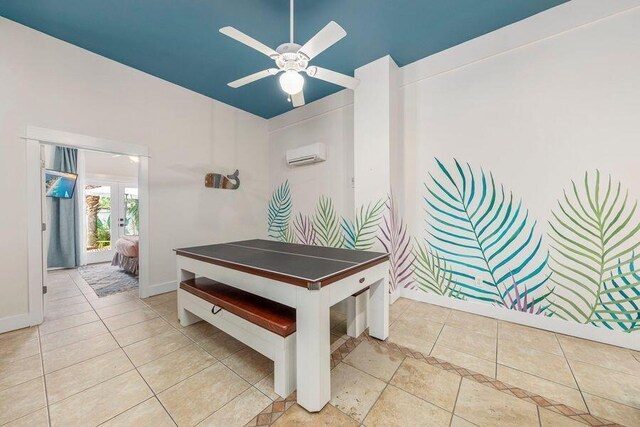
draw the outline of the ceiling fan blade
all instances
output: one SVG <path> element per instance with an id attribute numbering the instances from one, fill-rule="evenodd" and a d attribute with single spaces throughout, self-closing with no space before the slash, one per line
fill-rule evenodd
<path id="1" fill-rule="evenodd" d="M 233 88 L 237 88 L 265 77 L 278 74 L 280 70 L 275 68 L 271 68 L 266 70 L 261 71 L 228 83 L 228 87 L 229 86 Z"/>
<path id="2" fill-rule="evenodd" d="M 223 34 L 236 40 L 272 58 L 279 56 L 278 52 L 249 36 L 234 28 L 230 26 L 228 26 L 220 29 L 219 31 Z"/>
<path id="3" fill-rule="evenodd" d="M 333 21 L 331 21 L 298 50 L 310 60 L 341 39 L 346 36 L 346 32 L 340 25 Z"/>
<path id="4" fill-rule="evenodd" d="M 305 103 L 304 95 L 302 90 L 296 94 L 292 95 L 291 94 L 292 105 L 295 107 L 299 107 L 304 105 Z"/>
<path id="5" fill-rule="evenodd" d="M 319 67 L 314 66 L 307 68 L 306 73 L 311 77 L 325 81 L 354 90 L 360 82 L 359 80 L 353 77 L 326 69 Z"/>

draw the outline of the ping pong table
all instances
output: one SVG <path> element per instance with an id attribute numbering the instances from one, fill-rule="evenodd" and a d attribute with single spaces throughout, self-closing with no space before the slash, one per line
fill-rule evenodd
<path id="1" fill-rule="evenodd" d="M 296 342 L 297 402 L 310 412 L 320 411 L 330 399 L 330 307 L 350 296 L 369 288 L 369 335 L 384 341 L 388 336 L 388 271 L 389 267 L 388 254 L 383 253 L 322 247 L 255 239 L 235 242 L 176 249 L 178 283 L 197 277 L 206 277 L 263 297 L 296 309 Z"/>

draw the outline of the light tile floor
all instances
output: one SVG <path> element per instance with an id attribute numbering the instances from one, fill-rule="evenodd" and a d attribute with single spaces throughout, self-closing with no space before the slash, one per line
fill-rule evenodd
<path id="1" fill-rule="evenodd" d="M 19 426 L 236 426 L 252 423 L 280 426 L 308 425 L 471 426 L 528 425 L 545 427 L 583 425 L 564 416 L 427 363 L 368 339 L 357 343 L 332 369 L 332 395 L 330 403 L 319 414 L 309 414 L 291 401 L 283 401 L 273 391 L 272 362 L 222 332 L 203 322 L 184 328 L 178 324 L 175 292 L 141 300 L 131 292 L 99 299 L 74 269 L 52 273 L 49 278 L 48 312 L 43 325 L 0 335 L 0 425 Z M 408 300 L 400 299 L 391 306 L 390 342 L 448 362 L 623 425 L 640 426 L 640 353 Z M 331 314 L 331 351 L 349 346 L 344 315 L 334 310 Z"/>

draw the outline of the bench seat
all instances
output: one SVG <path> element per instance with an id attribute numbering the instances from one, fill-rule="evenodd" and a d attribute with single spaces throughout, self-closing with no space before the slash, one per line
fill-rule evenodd
<path id="1" fill-rule="evenodd" d="M 210 279 L 201 277 L 181 282 L 180 288 L 240 317 L 254 324 L 283 337 L 287 337 L 296 331 L 296 313 L 295 309 Z"/>
<path id="2" fill-rule="evenodd" d="M 203 320 L 209 323 L 270 359 L 274 361 L 274 391 L 282 397 L 288 397 L 296 388 L 296 313 L 295 309 L 236 288 L 207 278 L 196 278 L 181 281 L 178 290 L 178 314 L 181 325 L 185 327 Z"/>

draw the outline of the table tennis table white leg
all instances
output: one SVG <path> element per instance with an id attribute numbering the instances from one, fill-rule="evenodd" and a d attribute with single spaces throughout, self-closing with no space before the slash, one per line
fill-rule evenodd
<path id="1" fill-rule="evenodd" d="M 184 309 L 180 296 L 181 292 L 178 292 L 177 302 L 178 316 L 181 326 L 185 327 L 198 322 L 203 319 L 201 319 L 190 312 Z M 177 288 L 180 289 L 180 283 L 185 280 L 193 279 L 195 278 L 195 274 L 186 270 L 182 269 L 178 265 L 177 272 Z"/>
<path id="2" fill-rule="evenodd" d="M 330 304 L 329 293 L 326 289 L 314 290 L 308 290 L 300 287 L 297 291 L 296 324 L 297 358 L 297 403 L 310 412 L 319 412 L 330 400 L 330 326 L 329 316 Z"/>
<path id="3" fill-rule="evenodd" d="M 370 297 L 369 310 L 369 335 L 380 340 L 385 340 L 389 334 L 389 296 L 388 273 L 385 277 L 371 285 L 369 292 Z"/>
<path id="4" fill-rule="evenodd" d="M 367 326 L 367 305 L 369 297 L 369 291 L 365 291 L 357 295 L 347 298 L 347 335 L 356 338 L 364 332 Z"/>

